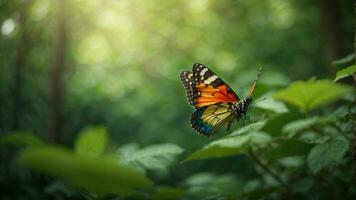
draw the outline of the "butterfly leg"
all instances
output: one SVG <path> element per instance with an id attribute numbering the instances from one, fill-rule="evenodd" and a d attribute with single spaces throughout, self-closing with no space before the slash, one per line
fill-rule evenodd
<path id="1" fill-rule="evenodd" d="M 241 122 L 242 120 L 242 123 L 244 131 L 246 131 L 245 128 L 245 120 L 243 116 Z"/>
<path id="2" fill-rule="evenodd" d="M 231 120 L 227 122 L 226 127 L 227 128 L 226 131 L 229 132 L 231 127 L 232 121 L 234 120 Z"/>

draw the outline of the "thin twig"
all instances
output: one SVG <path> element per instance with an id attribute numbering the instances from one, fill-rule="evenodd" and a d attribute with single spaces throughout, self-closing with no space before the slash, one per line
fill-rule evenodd
<path id="1" fill-rule="evenodd" d="M 289 188 L 279 176 L 274 172 L 265 164 L 264 164 L 258 156 L 253 152 L 252 148 L 249 148 L 249 154 L 250 156 L 257 164 L 258 165 L 271 176 L 284 188 L 287 193 L 289 193 L 290 189 Z"/>

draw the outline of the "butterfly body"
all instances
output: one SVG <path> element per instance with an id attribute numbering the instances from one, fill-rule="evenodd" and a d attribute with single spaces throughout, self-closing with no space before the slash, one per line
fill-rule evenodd
<path id="1" fill-rule="evenodd" d="M 240 101 L 232 103 L 231 108 L 233 110 L 234 114 L 237 118 L 241 118 L 245 116 L 250 105 L 252 101 L 252 97 L 250 96 L 249 96 L 244 99 Z"/>
<path id="2" fill-rule="evenodd" d="M 192 72 L 188 71 L 181 72 L 180 77 L 186 90 L 188 103 L 197 109 L 191 116 L 191 126 L 199 133 L 209 137 L 215 133 L 225 122 L 230 122 L 234 119 L 239 119 L 246 115 L 246 113 L 252 101 L 252 93 L 256 84 L 256 80 L 249 95 L 249 96 L 242 100 L 240 100 L 233 90 L 220 78 L 215 73 L 205 66 L 201 64 L 194 64 Z"/>

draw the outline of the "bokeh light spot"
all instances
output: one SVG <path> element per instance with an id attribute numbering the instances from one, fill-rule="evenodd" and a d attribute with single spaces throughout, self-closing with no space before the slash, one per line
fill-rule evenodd
<path id="1" fill-rule="evenodd" d="M 3 35 L 9 35 L 14 31 L 15 27 L 15 21 L 11 18 L 7 18 L 9 19 L 4 20 L 4 22 L 3 22 L 1 27 L 1 31 Z"/>

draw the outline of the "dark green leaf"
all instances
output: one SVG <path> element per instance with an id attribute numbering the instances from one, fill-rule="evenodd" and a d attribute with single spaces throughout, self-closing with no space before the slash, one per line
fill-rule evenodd
<path id="1" fill-rule="evenodd" d="M 62 181 L 55 180 L 57 181 L 52 181 L 49 185 L 44 188 L 44 192 L 48 195 L 54 195 L 60 193 L 62 193 L 69 197 L 74 195 L 76 191 L 71 185 Z"/>
<path id="2" fill-rule="evenodd" d="M 221 157 L 229 156 L 246 152 L 250 146 L 262 146 L 269 142 L 271 138 L 267 134 L 258 132 L 254 132 L 247 135 L 238 136 L 230 137 L 225 137 L 210 143 L 199 150 L 190 155 L 185 161 L 193 160 L 197 160 L 214 158 Z"/>
<path id="3" fill-rule="evenodd" d="M 279 192 L 278 193 L 282 192 L 282 188 L 280 187 L 271 187 L 269 188 L 263 189 L 259 189 L 254 191 L 243 194 L 243 197 L 248 197 L 248 199 L 254 200 L 263 199 L 269 195 L 273 193 Z"/>
<path id="4" fill-rule="evenodd" d="M 325 143 L 317 145 L 312 149 L 307 158 L 307 162 L 308 166 L 314 174 L 315 173 L 316 173 L 322 169 L 330 166 L 339 162 L 343 157 L 347 151 L 349 147 L 349 142 L 345 140 L 341 139 L 334 139 L 330 140 Z"/>
<path id="5" fill-rule="evenodd" d="M 258 122 L 252 123 L 242 127 L 230 134 L 225 137 L 232 137 L 239 136 L 260 130 L 266 123 L 266 121 L 260 121 Z"/>
<path id="6" fill-rule="evenodd" d="M 188 186 L 189 190 L 187 192 L 194 195 L 196 197 L 206 197 L 209 193 L 209 195 L 214 196 L 214 194 L 222 194 L 226 195 L 231 194 L 236 194 L 241 192 L 242 190 L 241 183 L 237 181 L 237 177 L 233 174 L 225 174 L 219 175 L 211 173 L 206 172 L 202 172 L 200 173 L 194 174 L 187 178 L 184 182 L 184 184 Z"/>
<path id="7" fill-rule="evenodd" d="M 293 139 L 289 139 L 284 141 L 279 145 L 275 148 L 269 150 L 263 154 L 263 157 L 268 160 L 274 160 L 282 158 L 291 156 L 306 155 L 312 147 L 314 145 L 305 142 Z"/>
<path id="8" fill-rule="evenodd" d="M 43 142 L 36 136 L 30 133 L 20 132 L 14 132 L 16 133 L 11 133 L 0 137 L 0 145 L 11 145 L 20 147 L 21 146 L 37 146 L 43 144 Z"/>
<path id="9" fill-rule="evenodd" d="M 304 119 L 300 119 L 295 121 L 293 121 L 287 124 L 283 127 L 282 132 L 286 134 L 293 135 L 301 131 L 309 129 L 314 126 L 316 125 L 325 124 L 335 121 L 335 118 L 331 116 L 322 117 L 316 116 L 314 117 Z"/>
<path id="10" fill-rule="evenodd" d="M 297 112 L 289 112 L 287 113 L 283 113 L 268 120 L 264 127 L 263 126 L 262 131 L 266 132 L 273 136 L 278 136 L 282 134 L 282 127 L 289 122 L 292 121 L 302 118 L 303 116 L 301 113 Z"/>

